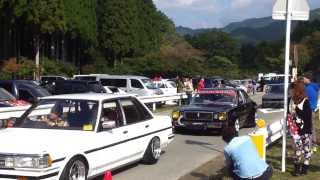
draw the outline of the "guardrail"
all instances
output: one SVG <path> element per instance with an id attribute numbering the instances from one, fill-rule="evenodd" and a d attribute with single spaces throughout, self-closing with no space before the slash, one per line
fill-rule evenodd
<path id="1" fill-rule="evenodd" d="M 177 101 L 178 105 L 182 105 L 181 104 L 182 99 L 186 99 L 188 97 L 184 94 L 186 93 L 176 93 L 178 94 L 166 95 L 162 95 L 146 96 L 142 96 L 138 97 L 143 103 L 148 104 L 152 104 L 152 110 L 155 111 L 157 103 L 161 102 L 172 101 Z M 0 120 L 7 119 L 11 117 L 19 117 L 31 106 L 22 106 L 20 107 L 11 107 L 1 108 L 0 111 Z"/>

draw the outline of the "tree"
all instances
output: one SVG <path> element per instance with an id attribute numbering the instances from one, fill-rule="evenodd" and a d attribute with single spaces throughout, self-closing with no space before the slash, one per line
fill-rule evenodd
<path id="1" fill-rule="evenodd" d="M 17 17 L 23 19 L 24 23 L 29 27 L 32 32 L 33 39 L 34 53 L 34 57 L 36 62 L 37 72 L 37 76 L 39 76 L 39 58 L 41 38 L 41 34 L 47 33 L 51 34 L 55 32 L 63 31 L 65 27 L 64 15 L 63 6 L 63 0 L 15 0 L 13 3 L 14 12 Z"/>

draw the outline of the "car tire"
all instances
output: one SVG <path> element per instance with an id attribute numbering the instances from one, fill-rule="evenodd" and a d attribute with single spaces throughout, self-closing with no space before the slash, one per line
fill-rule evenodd
<path id="1" fill-rule="evenodd" d="M 161 151 L 160 139 L 158 137 L 154 137 L 150 142 L 143 157 L 142 162 L 146 164 L 156 164 L 160 157 Z"/>
<path id="2" fill-rule="evenodd" d="M 60 180 L 87 180 L 88 167 L 87 166 L 84 159 L 80 157 L 75 157 L 70 160 L 65 167 L 60 177 Z"/>

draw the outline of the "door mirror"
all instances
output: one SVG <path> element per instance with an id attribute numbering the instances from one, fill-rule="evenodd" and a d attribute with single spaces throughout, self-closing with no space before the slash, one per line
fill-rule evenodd
<path id="1" fill-rule="evenodd" d="M 106 120 L 102 121 L 102 128 L 105 130 L 112 129 L 116 127 L 116 121 L 112 120 Z"/>

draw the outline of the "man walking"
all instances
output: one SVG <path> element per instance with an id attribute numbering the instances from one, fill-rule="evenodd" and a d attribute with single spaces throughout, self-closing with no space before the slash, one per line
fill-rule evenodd
<path id="1" fill-rule="evenodd" d="M 315 129 L 316 125 L 316 113 L 318 101 L 318 97 L 319 89 L 318 85 L 312 82 L 313 79 L 312 74 L 313 73 L 308 72 L 303 75 L 303 81 L 305 85 L 305 91 L 307 96 L 310 103 L 310 106 L 312 110 L 312 125 L 313 123 L 312 132 L 312 139 L 313 145 L 317 145 L 317 141 Z"/>

